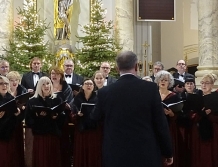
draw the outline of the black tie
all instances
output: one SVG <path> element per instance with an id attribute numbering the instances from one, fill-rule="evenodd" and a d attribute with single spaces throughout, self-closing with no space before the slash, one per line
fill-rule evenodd
<path id="1" fill-rule="evenodd" d="M 66 73 L 65 77 L 67 78 L 68 76 L 70 79 L 71 75 L 67 75 Z"/>
<path id="2" fill-rule="evenodd" d="M 39 75 L 39 72 L 34 73 L 36 72 L 32 72 L 33 75 L 36 75 L 34 74 Z"/>
<path id="3" fill-rule="evenodd" d="M 108 79 L 108 77 L 105 78 Z"/>
<path id="4" fill-rule="evenodd" d="M 180 74 L 181 77 L 184 77 L 184 75 Z"/>

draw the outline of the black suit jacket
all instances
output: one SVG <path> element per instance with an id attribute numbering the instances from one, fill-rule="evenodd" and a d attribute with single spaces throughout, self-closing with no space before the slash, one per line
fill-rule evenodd
<path id="1" fill-rule="evenodd" d="M 167 121 L 163 109 L 160 96 L 156 84 L 139 79 L 136 76 L 128 74 L 120 77 L 115 83 L 98 90 L 97 98 L 98 98 L 95 110 L 90 115 L 91 119 L 98 120 L 103 116 L 104 122 L 103 158 L 103 167 L 162 167 L 161 159 L 161 155 L 165 157 L 172 157 L 172 146 Z"/>
<path id="2" fill-rule="evenodd" d="M 72 84 L 76 85 L 74 84 L 80 84 L 81 85 L 84 79 L 83 77 L 75 73 L 73 73 Z"/>
<path id="3" fill-rule="evenodd" d="M 187 78 L 195 78 L 194 75 L 193 75 L 189 73 L 185 72 L 184 76 L 184 80 Z M 177 73 L 173 73 L 173 77 L 175 78 L 179 78 L 179 73 L 175 72 Z"/>
<path id="4" fill-rule="evenodd" d="M 21 82 L 21 86 L 22 85 L 27 89 L 35 89 L 34 84 L 32 71 L 31 71 L 29 72 L 28 72 L 24 74 L 23 75 Z M 41 76 L 46 76 L 46 73 L 42 72 L 39 73 L 39 78 L 43 77 Z"/>
<path id="5" fill-rule="evenodd" d="M 117 79 L 109 75 L 107 79 L 107 86 L 111 84 L 116 82 L 117 80 Z"/>

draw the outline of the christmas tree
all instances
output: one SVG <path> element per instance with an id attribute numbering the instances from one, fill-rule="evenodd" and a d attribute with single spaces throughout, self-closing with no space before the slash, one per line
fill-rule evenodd
<path id="1" fill-rule="evenodd" d="M 112 70 L 110 74 L 116 74 L 116 73 L 113 67 L 115 66 L 115 58 L 117 54 L 117 52 L 122 49 L 121 48 L 118 43 L 115 37 L 115 36 L 111 34 L 114 33 L 114 26 L 112 21 L 107 22 L 105 19 L 106 9 L 102 9 L 102 2 L 99 0 L 95 0 L 91 8 L 91 18 L 90 23 L 84 26 L 83 25 L 82 32 L 86 35 L 82 37 L 77 37 L 80 44 L 82 43 L 83 47 L 82 48 L 77 50 L 76 57 L 78 61 L 77 65 L 75 70 L 80 74 L 84 76 L 91 77 L 96 70 L 99 70 L 100 64 L 105 61 L 110 63 L 112 68 Z"/>
<path id="2" fill-rule="evenodd" d="M 12 37 L 9 42 L 9 48 L 3 48 L 7 55 L 3 55 L 0 57 L 6 60 L 10 63 L 10 69 L 18 71 L 22 73 L 26 72 L 30 70 L 29 64 L 30 60 L 34 57 L 39 57 L 43 62 L 43 71 L 47 71 L 49 68 L 53 63 L 53 59 L 54 59 L 48 50 L 48 42 L 44 42 L 44 36 L 49 28 L 49 24 L 47 26 L 44 19 L 43 21 L 39 19 L 38 11 L 36 9 L 35 5 L 35 1 L 31 0 L 26 0 L 26 2 L 23 7 L 23 9 L 19 8 L 17 9 L 20 21 L 16 23 L 15 28 L 13 32 Z"/>

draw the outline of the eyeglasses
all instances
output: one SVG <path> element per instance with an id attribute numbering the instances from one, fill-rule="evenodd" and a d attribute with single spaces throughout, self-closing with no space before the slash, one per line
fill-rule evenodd
<path id="1" fill-rule="evenodd" d="M 152 68 L 156 71 L 160 71 L 162 69 L 158 68 Z"/>
<path id="2" fill-rule="evenodd" d="M 182 65 L 183 66 L 187 64 L 184 63 L 178 63 L 176 64 L 181 66 Z"/>
<path id="3" fill-rule="evenodd" d="M 203 84 L 207 85 L 212 84 L 211 82 L 205 82 L 201 81 L 201 83 L 200 81 L 201 85 L 205 85 Z"/>
<path id="4" fill-rule="evenodd" d="M 106 69 L 107 70 L 111 68 L 109 67 L 101 67 L 102 69 Z"/>
<path id="5" fill-rule="evenodd" d="M 0 68 L 4 69 L 8 69 L 10 67 L 8 66 L 3 66 Z"/>
<path id="6" fill-rule="evenodd" d="M 164 79 L 163 79 L 159 81 L 164 82 L 162 81 L 167 82 L 170 80 Z"/>
<path id="7" fill-rule="evenodd" d="M 64 65 L 67 67 L 73 67 L 73 65 Z"/>
<path id="8" fill-rule="evenodd" d="M 0 82 L 0 85 L 3 86 L 5 85 L 6 86 L 10 85 L 9 84 L 9 83 Z"/>
<path id="9" fill-rule="evenodd" d="M 93 84 L 94 83 L 90 83 L 87 82 L 83 84 L 87 86 L 92 86 Z"/>

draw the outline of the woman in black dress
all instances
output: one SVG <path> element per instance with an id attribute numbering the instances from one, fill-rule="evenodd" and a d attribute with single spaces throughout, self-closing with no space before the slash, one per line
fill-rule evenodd
<path id="1" fill-rule="evenodd" d="M 57 95 L 53 93 L 53 86 L 51 80 L 47 77 L 41 77 L 38 82 L 34 96 L 30 99 L 27 106 L 26 115 L 26 123 L 32 130 L 34 136 L 33 145 L 33 158 L 32 167 L 46 167 L 50 166 L 55 167 L 61 167 L 60 141 L 61 131 L 60 122 L 60 114 L 57 113 L 53 113 L 49 111 L 45 111 L 45 109 L 37 109 L 33 107 L 36 106 L 47 107 L 51 108 L 60 104 L 63 101 Z M 63 111 L 58 112 L 61 113 Z"/>
<path id="2" fill-rule="evenodd" d="M 91 120 L 90 121 L 89 115 L 84 114 L 84 116 L 81 112 L 81 107 L 82 103 L 84 103 L 95 104 L 97 99 L 96 100 L 96 95 L 94 82 L 90 79 L 85 79 L 83 83 L 82 82 L 82 87 L 79 93 L 75 98 L 73 103 L 74 105 L 74 114 L 75 124 L 74 145 L 74 151 L 73 155 L 74 159 L 74 163 L 73 166 L 76 167 L 101 167 L 101 159 L 102 139 L 102 132 L 101 127 L 99 127 L 97 123 Z"/>
<path id="3" fill-rule="evenodd" d="M 174 79 L 172 75 L 168 72 L 163 70 L 156 74 L 155 81 L 157 83 L 162 101 L 163 102 L 168 105 L 168 104 L 175 103 L 180 101 L 180 98 L 173 92 L 169 90 L 173 85 L 174 83 Z M 179 138 L 180 134 L 179 129 L 178 130 L 176 119 L 177 121 L 177 114 L 179 113 L 176 113 L 170 109 L 168 109 L 164 108 L 164 111 L 167 118 L 171 135 L 174 148 L 174 163 L 170 166 L 175 167 L 179 167 L 180 162 L 179 151 L 179 145 L 180 143 Z"/>
<path id="4" fill-rule="evenodd" d="M 72 141 L 73 131 L 70 135 L 70 128 L 68 124 L 70 119 L 69 116 L 71 108 L 70 105 L 72 105 L 73 97 L 73 93 L 71 88 L 67 83 L 65 80 L 64 73 L 64 71 L 60 68 L 56 66 L 50 68 L 50 76 L 53 86 L 55 95 L 56 94 L 63 99 L 62 100 L 67 102 L 66 105 L 65 113 L 61 115 L 61 119 L 63 120 L 62 134 L 60 139 L 61 149 L 61 158 L 62 166 L 65 167 L 70 167 L 71 165 L 71 154 L 72 150 L 70 148 L 71 143 L 72 145 L 73 139 Z"/>
<path id="5" fill-rule="evenodd" d="M 16 124 L 21 123 L 22 119 L 20 116 L 21 112 L 19 108 L 17 108 L 15 101 L 10 108 L 12 108 L 16 112 L 11 114 L 9 110 L 4 110 L 0 111 L 0 156 L 1 154 L 0 162 L 0 166 L 3 167 L 23 167 L 24 163 L 23 155 L 19 155 L 24 153 L 20 147 L 22 145 L 21 141 L 17 141 L 17 131 Z M 10 86 L 8 78 L 1 76 L 0 77 L 0 105 L 2 105 L 14 99 L 14 98 L 10 93 Z"/>
<path id="6" fill-rule="evenodd" d="M 21 105 L 20 108 L 21 113 L 18 118 L 19 118 L 20 121 L 17 122 L 16 127 L 16 142 L 19 149 L 19 154 L 17 155 L 19 160 L 20 160 L 24 167 L 24 143 L 23 122 L 22 122 L 24 118 L 25 114 L 25 106 L 23 106 L 24 104 Z M 21 80 L 21 78 L 20 74 L 16 71 L 10 71 L 7 75 L 6 77 L 8 78 L 10 83 L 10 87 L 11 95 L 15 97 L 23 94 L 27 92 L 26 88 L 19 84 Z"/>
<path id="7" fill-rule="evenodd" d="M 193 167 L 202 167 L 209 166 L 213 167 L 218 166 L 218 158 L 217 160 L 218 154 L 218 102 L 218 92 L 214 92 L 212 91 L 214 86 L 215 81 L 217 80 L 217 76 L 216 75 L 211 73 L 212 74 L 205 74 L 202 78 L 200 83 L 201 85 L 201 89 L 203 94 L 202 99 L 203 97 L 203 102 L 199 103 L 199 106 L 202 106 L 202 109 L 196 114 L 197 122 L 198 120 L 197 125 L 199 126 L 195 126 L 195 127 L 198 132 L 195 137 L 197 142 L 198 139 L 199 141 L 199 145 L 192 150 L 194 151 L 198 151 L 193 154 L 193 158 L 195 158 L 192 164 Z"/>

